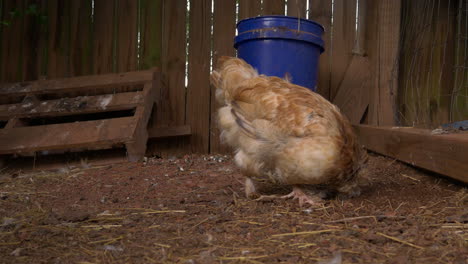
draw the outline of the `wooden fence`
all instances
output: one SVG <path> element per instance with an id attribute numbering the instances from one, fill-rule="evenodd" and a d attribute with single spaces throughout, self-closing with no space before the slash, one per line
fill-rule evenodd
<path id="1" fill-rule="evenodd" d="M 226 150 L 220 143 L 214 116 L 217 107 L 209 85 L 210 66 L 216 66 L 216 58 L 222 55 L 235 55 L 233 44 L 236 22 L 242 19 L 259 15 L 284 14 L 311 19 L 320 23 L 325 27 L 325 53 L 321 54 L 318 92 L 344 109 L 353 121 L 382 125 L 394 125 L 397 119 L 398 62 L 400 23 L 400 0 L 380 0 L 376 1 L 356 0 L 189 0 L 2 0 L 0 4 L 1 23 L 0 31 L 0 80 L 6 82 L 141 70 L 157 66 L 162 72 L 162 88 L 157 98 L 158 104 L 151 125 L 155 127 L 191 126 L 193 135 L 189 138 L 177 138 L 154 141 L 151 145 L 152 154 L 168 155 L 191 152 L 222 152 Z M 356 16 L 359 23 L 356 31 Z"/>

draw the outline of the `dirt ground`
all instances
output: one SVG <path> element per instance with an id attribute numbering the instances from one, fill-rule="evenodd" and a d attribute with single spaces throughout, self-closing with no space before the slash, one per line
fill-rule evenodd
<path id="1" fill-rule="evenodd" d="M 371 154 L 370 163 L 371 183 L 359 197 L 350 199 L 334 198 L 327 200 L 325 206 L 317 209 L 301 208 L 296 201 L 289 200 L 255 201 L 244 198 L 243 177 L 234 166 L 230 156 L 203 156 L 193 155 L 177 159 L 150 159 L 140 163 L 123 163 L 98 167 L 62 168 L 57 171 L 24 172 L 13 170 L 2 170 L 0 177 L 0 263 L 7 263 L 331 263 L 468 263 L 468 193 L 464 185 L 411 168 L 394 160 Z"/>

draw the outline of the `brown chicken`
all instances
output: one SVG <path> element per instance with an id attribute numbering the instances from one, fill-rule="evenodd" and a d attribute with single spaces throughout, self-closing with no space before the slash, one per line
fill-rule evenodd
<path id="1" fill-rule="evenodd" d="M 293 187 L 291 193 L 280 197 L 298 199 L 301 206 L 306 203 L 314 205 L 322 204 L 318 193 L 312 194 L 303 191 L 306 187 L 310 189 L 319 186 L 329 191 L 353 195 L 359 194 L 359 178 L 364 174 L 363 170 L 367 155 L 358 143 L 352 128 L 346 118 L 340 113 L 339 109 L 321 96 L 303 87 L 295 85 L 284 79 L 259 75 L 256 70 L 241 59 L 222 56 L 219 61 L 219 69 L 211 73 L 211 83 L 216 89 L 216 99 L 222 106 L 218 112 L 218 119 L 222 141 L 235 149 L 235 163 L 246 177 L 245 190 L 248 198 L 258 197 L 256 186 L 259 181 L 268 182 L 278 185 L 288 185 Z"/>

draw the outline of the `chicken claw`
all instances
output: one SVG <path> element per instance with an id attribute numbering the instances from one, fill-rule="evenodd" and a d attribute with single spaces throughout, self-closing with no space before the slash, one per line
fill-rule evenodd
<path id="1" fill-rule="evenodd" d="M 306 194 L 300 187 L 294 186 L 293 191 L 289 194 L 282 196 L 281 197 L 281 198 L 286 199 L 292 198 L 293 200 L 298 199 L 299 203 L 301 207 L 305 204 L 309 204 L 315 207 L 321 207 L 324 205 L 322 199 L 318 197 L 312 197 Z"/>

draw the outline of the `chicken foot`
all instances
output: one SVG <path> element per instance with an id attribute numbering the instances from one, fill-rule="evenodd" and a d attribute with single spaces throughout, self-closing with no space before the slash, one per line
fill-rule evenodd
<path id="1" fill-rule="evenodd" d="M 311 206 L 318 207 L 322 207 L 323 205 L 323 201 L 318 195 L 314 196 L 311 196 L 305 193 L 301 187 L 297 186 L 293 186 L 293 188 L 292 192 L 286 195 L 262 195 L 258 198 L 255 200 L 260 201 L 265 201 L 278 198 L 283 199 L 288 199 L 292 198 L 294 200 L 298 200 L 299 204 L 301 207 L 306 204 L 313 205 Z"/>

